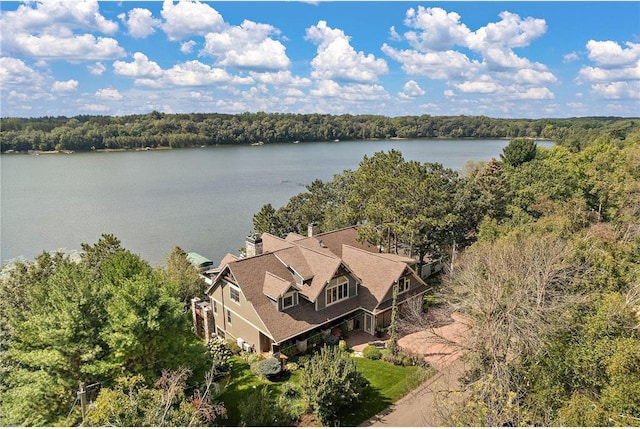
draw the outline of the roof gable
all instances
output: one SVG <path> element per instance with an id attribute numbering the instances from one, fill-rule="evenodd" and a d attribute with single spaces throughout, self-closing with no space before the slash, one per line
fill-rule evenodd
<path id="1" fill-rule="evenodd" d="M 294 287 L 291 281 L 288 281 L 277 276 L 269 272 L 266 271 L 263 286 L 263 293 L 270 298 L 277 301 L 281 297 L 290 289 Z"/>

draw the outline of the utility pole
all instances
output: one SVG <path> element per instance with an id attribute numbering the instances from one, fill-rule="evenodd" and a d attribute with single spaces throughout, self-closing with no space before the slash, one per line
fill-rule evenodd
<path id="1" fill-rule="evenodd" d="M 80 399 L 81 406 L 82 420 L 82 421 L 83 426 L 85 422 L 86 408 L 86 395 L 85 384 L 84 382 L 80 382 L 79 387 L 79 389 L 77 393 Z"/>

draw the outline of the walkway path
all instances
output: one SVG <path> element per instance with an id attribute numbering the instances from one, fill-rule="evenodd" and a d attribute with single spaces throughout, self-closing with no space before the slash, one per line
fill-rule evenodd
<path id="1" fill-rule="evenodd" d="M 379 414 L 359 426 L 430 427 L 445 425 L 443 421 L 448 414 L 446 405 L 451 405 L 452 400 L 460 399 L 460 395 L 452 394 L 445 400 L 441 392 L 457 392 L 460 388 L 459 378 L 463 375 L 465 368 L 464 362 L 460 359 L 460 350 L 452 345 L 469 335 L 468 322 L 458 315 L 452 314 L 453 323 L 436 328 L 432 331 L 428 330 L 419 332 L 402 337 L 398 342 L 401 347 L 424 355 L 426 360 L 438 373 L 406 396 Z"/>

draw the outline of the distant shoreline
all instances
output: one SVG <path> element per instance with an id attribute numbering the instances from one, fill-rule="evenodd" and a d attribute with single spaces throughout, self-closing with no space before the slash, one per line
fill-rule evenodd
<path id="1" fill-rule="evenodd" d="M 1 154 L 6 155 L 68 155 L 76 153 L 100 153 L 123 152 L 138 152 L 164 150 L 183 149 L 191 149 L 206 148 L 216 146 L 251 146 L 251 144 L 246 143 L 233 143 L 229 144 L 220 144 L 180 147 L 174 147 L 164 146 L 137 148 L 108 148 L 88 150 L 51 150 L 47 151 L 33 150 L 24 151 L 8 150 Z M 375 138 L 360 140 L 346 140 L 342 142 L 350 141 L 363 142 L 377 142 L 386 140 L 391 141 L 421 140 L 426 141 L 434 141 L 457 140 L 471 141 L 476 140 L 480 141 L 493 140 L 511 140 L 519 137 L 503 137 L 487 138 L 465 137 L 456 138 L 452 137 L 408 138 L 410 137 L 390 137 L 386 139 Z M 533 140 L 537 142 L 554 142 L 554 140 L 543 138 L 525 137 Z M 270 142 L 259 146 L 282 144 L 296 144 L 293 142 Z M 334 141 L 318 141 L 316 142 L 299 142 L 302 143 L 334 143 Z"/>

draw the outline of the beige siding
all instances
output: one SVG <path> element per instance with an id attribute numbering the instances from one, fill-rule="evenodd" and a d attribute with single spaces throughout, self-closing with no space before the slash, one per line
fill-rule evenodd
<path id="1" fill-rule="evenodd" d="M 251 303 L 247 301 L 241 290 L 239 292 L 239 303 L 231 299 L 231 290 L 234 285 L 226 280 L 220 279 L 215 286 L 210 294 L 211 305 L 214 309 L 214 301 L 218 311 L 213 313 L 216 327 L 225 332 L 227 338 L 236 339 L 240 337 L 245 341 L 253 345 L 257 348 L 260 343 L 259 332 L 261 331 L 267 334 L 267 330 Z M 231 323 L 227 323 L 227 309 L 231 314 Z M 235 289 L 239 290 L 236 285 Z"/>

